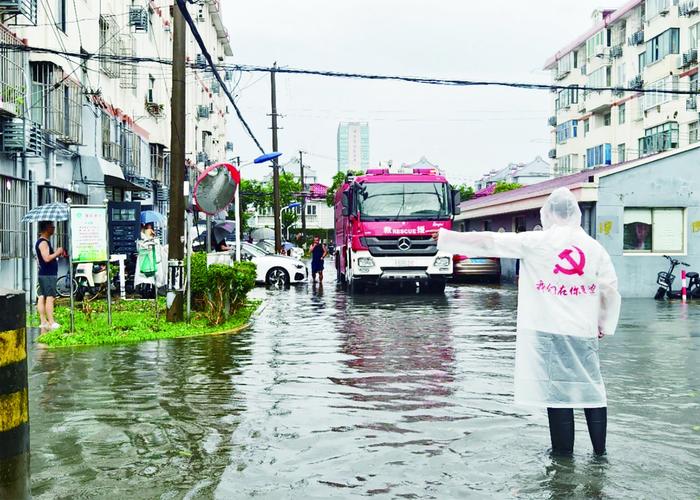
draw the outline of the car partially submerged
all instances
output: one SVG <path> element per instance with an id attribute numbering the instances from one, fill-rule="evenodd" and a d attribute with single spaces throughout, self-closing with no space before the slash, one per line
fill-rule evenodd
<path id="1" fill-rule="evenodd" d="M 453 255 L 453 278 L 456 280 L 479 279 L 483 279 L 496 281 L 500 279 L 501 273 L 500 259 L 496 258 L 472 258 L 462 255 Z"/>
<path id="2" fill-rule="evenodd" d="M 283 288 L 293 284 L 299 284 L 308 280 L 308 269 L 301 260 L 286 256 L 273 254 L 255 245 L 245 242 L 241 242 L 241 260 L 253 262 L 256 266 L 256 283 Z M 230 265 L 235 257 L 233 251 L 212 253 L 208 254 L 208 264 L 219 264 Z"/>

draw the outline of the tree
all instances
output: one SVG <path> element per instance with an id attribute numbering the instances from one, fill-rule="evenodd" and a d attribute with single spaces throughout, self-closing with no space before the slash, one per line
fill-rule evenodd
<path id="1" fill-rule="evenodd" d="M 465 201 L 469 200 L 473 198 L 475 194 L 474 188 L 465 184 L 460 184 L 462 185 L 453 186 L 453 188 L 459 191 L 460 195 L 461 201 Z"/>
<path id="2" fill-rule="evenodd" d="M 505 192 L 518 189 L 524 186 L 521 185 L 523 184 L 515 183 L 507 183 L 502 181 L 498 181 L 500 182 L 497 182 L 496 187 L 494 191 L 494 194 Z"/>
<path id="3" fill-rule="evenodd" d="M 357 171 L 353 171 L 349 170 L 348 172 L 338 172 L 333 178 L 332 183 L 327 192 L 326 198 L 326 202 L 329 207 L 333 207 L 335 203 L 335 195 L 337 191 L 344 183 L 348 175 L 354 176 L 363 175 L 365 172 Z"/>

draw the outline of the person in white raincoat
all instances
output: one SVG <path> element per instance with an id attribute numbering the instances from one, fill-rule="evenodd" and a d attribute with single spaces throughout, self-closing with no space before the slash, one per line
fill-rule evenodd
<path id="1" fill-rule="evenodd" d="M 598 356 L 598 340 L 605 335 L 614 335 L 622 302 L 617 289 L 617 277 L 609 255 L 601 245 L 581 228 L 581 212 L 573 194 L 567 188 L 559 188 L 552 193 L 540 211 L 543 231 L 516 233 L 473 232 L 461 233 L 441 229 L 437 236 L 439 250 L 476 257 L 496 257 L 520 259 L 515 370 L 515 403 L 544 407 L 548 409 L 552 450 L 556 455 L 573 453 L 574 431 L 573 408 L 584 408 L 595 454 L 604 454 L 607 419 L 607 399 Z"/>

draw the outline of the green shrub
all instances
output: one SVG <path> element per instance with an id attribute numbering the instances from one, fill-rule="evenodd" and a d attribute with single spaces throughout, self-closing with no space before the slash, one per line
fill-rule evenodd
<path id="1" fill-rule="evenodd" d="M 193 301 L 196 308 L 204 309 L 211 325 L 218 325 L 226 322 L 230 315 L 235 314 L 238 309 L 246 304 L 247 294 L 255 287 L 256 265 L 250 262 L 238 262 L 231 266 L 216 264 L 207 267 L 207 258 L 205 253 L 195 253 L 192 257 L 192 276 L 191 280 Z"/>

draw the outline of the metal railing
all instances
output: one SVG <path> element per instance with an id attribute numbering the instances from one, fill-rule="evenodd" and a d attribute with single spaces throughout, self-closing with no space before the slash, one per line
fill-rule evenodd
<path id="1" fill-rule="evenodd" d="M 18 50 L 14 50 L 9 46 L 21 46 L 22 44 L 9 30 L 0 24 L 0 43 L 4 46 L 0 50 L 0 111 L 10 115 L 19 116 L 23 115 L 26 108 L 25 59 L 25 53 Z"/>

